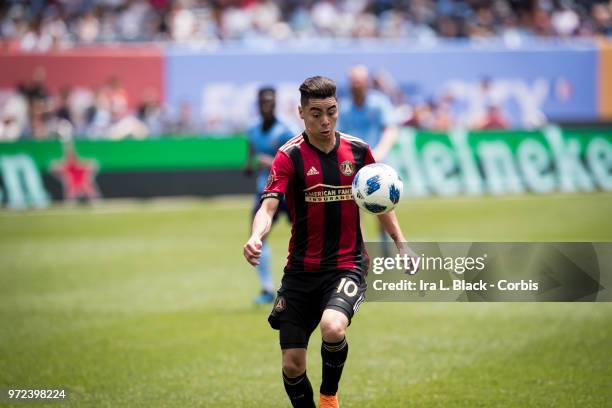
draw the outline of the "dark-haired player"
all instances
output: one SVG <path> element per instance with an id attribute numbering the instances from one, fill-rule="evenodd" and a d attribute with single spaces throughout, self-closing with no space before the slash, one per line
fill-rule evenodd
<path id="1" fill-rule="evenodd" d="M 306 373 L 306 350 L 311 333 L 320 324 L 322 339 L 321 353 L 323 363 L 320 408 L 338 407 L 337 389 L 348 351 L 345 333 L 351 319 L 364 298 L 367 255 L 363 246 L 358 208 L 351 196 L 351 183 L 357 171 L 363 166 L 374 162 L 368 145 L 360 139 L 335 131 L 338 112 L 335 82 L 320 76 L 306 79 L 300 87 L 301 101 L 299 112 L 306 130 L 280 148 L 274 159 L 269 179 L 262 195 L 262 204 L 254 219 L 251 237 L 244 246 L 244 256 L 250 264 L 257 265 L 261 255 L 262 239 L 269 230 L 280 199 L 285 197 L 290 211 L 292 230 L 287 263 L 274 306 L 268 320 L 272 327 L 279 330 L 280 343 L 282 351 L 282 371 L 285 389 L 294 407 L 315 407 L 312 388 Z M 405 240 L 393 212 L 378 216 L 382 225 L 400 248 Z"/>
<path id="2" fill-rule="evenodd" d="M 261 195 L 266 184 L 274 156 L 279 148 L 295 135 L 287 124 L 278 119 L 275 113 L 276 101 L 276 92 L 274 88 L 265 86 L 259 89 L 257 103 L 260 119 L 247 130 L 249 145 L 247 162 L 245 166 L 245 173 L 249 175 L 256 170 L 256 194 L 252 214 L 253 218 L 261 204 Z M 268 244 L 263 241 L 259 263 L 256 267 L 261 285 L 261 292 L 253 301 L 257 304 L 272 303 L 275 297 L 273 292 L 274 288 L 271 270 L 271 252 Z M 286 204 L 282 202 L 275 217 L 280 213 L 289 214 Z"/>

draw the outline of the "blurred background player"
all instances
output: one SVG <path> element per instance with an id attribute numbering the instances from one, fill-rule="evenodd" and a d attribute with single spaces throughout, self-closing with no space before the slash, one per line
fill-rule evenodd
<path id="1" fill-rule="evenodd" d="M 245 173 L 249 175 L 256 171 L 256 194 L 252 214 L 253 218 L 260 206 L 260 197 L 267 183 L 272 162 L 278 148 L 294 136 L 289 126 L 279 120 L 275 115 L 276 97 L 276 90 L 271 87 L 261 87 L 258 92 L 258 108 L 260 117 L 258 121 L 246 131 L 249 144 L 248 157 L 245 167 Z M 256 267 L 261 285 L 261 293 L 253 300 L 257 304 L 270 303 L 274 301 L 274 285 L 271 270 L 271 253 L 269 245 L 264 241 L 260 261 Z M 278 212 L 284 212 L 289 220 L 289 213 L 286 205 L 283 200 L 273 220 L 277 220 Z"/>
<path id="2" fill-rule="evenodd" d="M 362 65 L 358 65 L 351 68 L 348 73 L 350 85 L 350 97 L 342 100 L 340 104 L 340 113 L 338 129 L 342 132 L 356 136 L 367 142 L 376 161 L 384 161 L 385 157 L 397 138 L 398 132 L 394 117 L 394 109 L 390 100 L 384 93 L 371 89 L 368 68 Z"/>
<path id="3" fill-rule="evenodd" d="M 338 129 L 342 132 L 361 138 L 370 146 L 374 159 L 379 162 L 384 162 L 387 154 L 396 141 L 398 134 L 398 129 L 394 117 L 394 108 L 389 98 L 382 92 L 370 89 L 370 80 L 368 68 L 363 65 L 358 65 L 351 68 L 348 73 L 350 85 L 350 97 L 342 100 L 340 104 L 340 113 Z M 380 241 L 386 241 L 387 237 L 384 231 L 380 226 Z"/>

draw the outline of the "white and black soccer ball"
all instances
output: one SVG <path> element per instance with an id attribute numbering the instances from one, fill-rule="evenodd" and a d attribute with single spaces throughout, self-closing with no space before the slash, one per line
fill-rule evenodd
<path id="1" fill-rule="evenodd" d="M 392 210 L 398 203 L 403 192 L 403 184 L 396 171 L 388 165 L 380 163 L 375 163 L 362 167 L 353 179 L 352 188 L 352 194 L 355 201 L 359 207 L 372 214 L 383 214 Z"/>

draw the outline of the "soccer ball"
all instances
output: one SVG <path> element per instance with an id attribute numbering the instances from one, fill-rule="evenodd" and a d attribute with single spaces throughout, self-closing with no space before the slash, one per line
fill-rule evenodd
<path id="1" fill-rule="evenodd" d="M 380 163 L 376 163 L 365 166 L 359 170 L 354 179 L 352 185 L 352 194 L 355 201 L 359 207 L 372 214 L 383 214 L 392 210 L 398 203 L 403 191 L 403 183 L 393 168 L 385 164 Z"/>

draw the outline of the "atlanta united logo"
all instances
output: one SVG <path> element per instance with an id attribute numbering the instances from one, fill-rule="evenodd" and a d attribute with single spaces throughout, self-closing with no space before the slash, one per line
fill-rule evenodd
<path id="1" fill-rule="evenodd" d="M 286 305 L 285 299 L 281 296 L 279 296 L 276 300 L 274 307 L 274 310 L 277 312 L 281 312 L 285 309 Z"/>
<path id="2" fill-rule="evenodd" d="M 340 169 L 343 175 L 350 176 L 354 173 L 355 167 L 354 169 L 354 164 L 348 160 L 345 161 L 340 164 Z"/>

